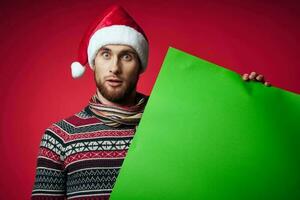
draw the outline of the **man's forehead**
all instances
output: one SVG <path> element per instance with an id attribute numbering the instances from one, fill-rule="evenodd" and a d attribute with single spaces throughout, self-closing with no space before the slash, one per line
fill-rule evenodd
<path id="1" fill-rule="evenodd" d="M 130 46 L 128 45 L 111 44 L 110 44 L 108 45 L 102 46 L 99 50 L 99 51 L 104 50 L 109 51 L 120 52 L 127 51 L 135 53 L 137 52 Z"/>

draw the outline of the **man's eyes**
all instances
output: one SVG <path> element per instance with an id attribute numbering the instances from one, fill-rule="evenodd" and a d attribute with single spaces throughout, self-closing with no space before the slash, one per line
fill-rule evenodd
<path id="1" fill-rule="evenodd" d="M 130 61 L 132 58 L 133 57 L 129 54 L 125 54 L 122 56 L 122 60 L 123 59 L 127 61 Z"/>
<path id="2" fill-rule="evenodd" d="M 102 58 L 103 57 L 106 59 L 110 58 L 110 54 L 107 52 L 102 52 L 101 56 L 102 54 Z"/>
<path id="3" fill-rule="evenodd" d="M 126 61 L 131 61 L 133 59 L 133 55 L 129 54 L 130 53 L 126 53 L 122 55 L 121 54 L 120 58 Z M 111 54 L 108 52 L 102 52 L 101 55 L 104 59 L 110 59 L 111 58 Z"/>

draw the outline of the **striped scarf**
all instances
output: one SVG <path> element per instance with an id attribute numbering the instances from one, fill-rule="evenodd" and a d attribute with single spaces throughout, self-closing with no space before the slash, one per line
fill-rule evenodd
<path id="1" fill-rule="evenodd" d="M 104 124 L 109 125 L 107 126 L 117 127 L 123 124 L 126 125 L 138 125 L 139 122 L 141 118 L 146 104 L 149 97 L 137 92 L 136 99 L 137 97 L 137 104 L 133 106 L 128 107 L 114 106 L 109 106 L 101 103 L 101 102 L 98 98 L 97 93 L 94 94 L 91 98 L 89 102 L 89 109 L 97 116 L 102 120 Z"/>

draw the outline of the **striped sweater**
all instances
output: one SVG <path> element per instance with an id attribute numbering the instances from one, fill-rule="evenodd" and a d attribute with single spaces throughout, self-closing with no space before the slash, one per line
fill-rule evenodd
<path id="1" fill-rule="evenodd" d="M 104 200 L 109 199 L 110 195 L 132 139 L 135 133 L 135 126 L 122 125 L 122 126 L 115 128 L 106 125 L 86 106 L 83 110 L 67 118 L 53 124 L 46 129 L 43 135 L 38 155 L 35 181 L 32 193 L 31 200 L 59 200 L 63 199 L 82 200 Z"/>

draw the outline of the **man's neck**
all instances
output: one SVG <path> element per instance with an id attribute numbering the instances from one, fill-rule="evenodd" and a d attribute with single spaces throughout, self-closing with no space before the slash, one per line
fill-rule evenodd
<path id="1" fill-rule="evenodd" d="M 97 96 L 102 103 L 106 105 L 113 106 L 123 106 L 128 107 L 134 105 L 135 105 L 136 101 L 136 90 L 132 90 L 134 91 L 125 99 L 124 100 L 122 103 L 116 103 L 108 100 L 104 97 L 103 96 L 98 89 L 97 87 Z"/>

